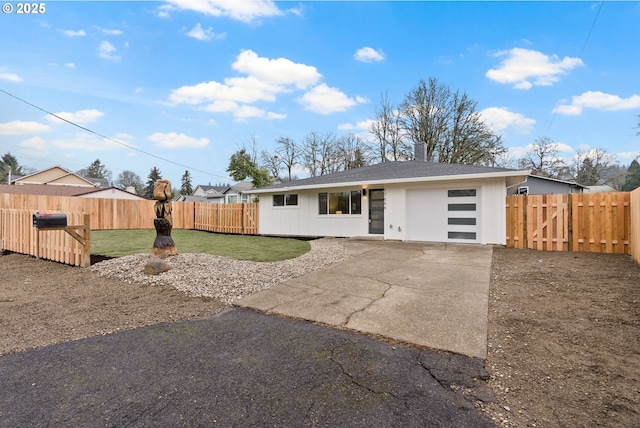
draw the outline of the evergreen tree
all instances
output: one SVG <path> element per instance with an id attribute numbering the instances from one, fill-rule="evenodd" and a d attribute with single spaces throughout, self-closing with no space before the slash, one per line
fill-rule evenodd
<path id="1" fill-rule="evenodd" d="M 9 173 L 11 170 L 11 177 L 21 176 L 29 173 L 29 169 L 19 165 L 17 158 L 8 152 L 0 158 L 0 184 L 7 184 Z"/>
<path id="2" fill-rule="evenodd" d="M 153 199 L 153 194 L 155 186 L 156 180 L 163 178 L 160 171 L 155 165 L 151 170 L 149 174 L 145 189 L 144 190 L 143 196 L 149 199 Z"/>
<path id="3" fill-rule="evenodd" d="M 182 186 L 180 192 L 181 195 L 191 195 L 193 192 L 190 173 L 187 169 L 182 177 Z"/>
<path id="4" fill-rule="evenodd" d="M 631 163 L 627 171 L 625 182 L 621 190 L 624 191 L 631 191 L 637 189 L 640 185 L 640 164 L 636 158 Z"/>
<path id="5" fill-rule="evenodd" d="M 111 182 L 112 180 L 112 174 L 100 160 L 96 159 L 95 161 L 91 163 L 88 167 L 84 168 L 77 172 L 80 176 L 87 178 L 103 178 Z"/>

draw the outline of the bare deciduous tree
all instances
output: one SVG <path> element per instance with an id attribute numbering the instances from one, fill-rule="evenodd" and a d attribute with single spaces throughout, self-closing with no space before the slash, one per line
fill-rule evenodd
<path id="1" fill-rule="evenodd" d="M 338 155 L 337 148 L 337 140 L 334 134 L 330 133 L 322 134 L 314 131 L 307 134 L 301 146 L 302 166 L 308 170 L 311 177 L 328 174 L 339 171 Z"/>
<path id="2" fill-rule="evenodd" d="M 408 137 L 415 143 L 425 143 L 426 160 L 444 163 L 473 164 L 491 165 L 495 158 L 505 151 L 501 139 L 480 117 L 476 109 L 477 103 L 465 93 L 458 91 L 452 92 L 447 85 L 439 83 L 437 79 L 431 78 L 426 82 L 422 79 L 416 88 L 409 92 L 400 106 L 402 126 Z"/>
<path id="3" fill-rule="evenodd" d="M 367 143 L 360 137 L 354 134 L 350 133 L 339 139 L 337 150 L 339 158 L 339 168 L 343 170 L 358 168 L 369 164 L 369 153 L 371 149 Z"/>
<path id="4" fill-rule="evenodd" d="M 557 179 L 564 178 L 569 172 L 569 168 L 566 164 L 563 159 L 558 156 L 558 144 L 547 137 L 540 137 L 535 140 L 530 149 L 524 157 L 519 160 L 519 167 L 525 169 L 531 169 L 532 174 Z"/>
<path id="5" fill-rule="evenodd" d="M 409 160 L 413 158 L 413 148 L 408 144 L 403 136 L 399 112 L 388 99 L 388 94 L 385 92 L 381 97 L 379 106 L 375 110 L 376 118 L 369 127 L 368 131 L 373 135 L 377 142 L 376 149 L 377 154 L 376 158 L 382 162 L 390 161 Z"/>
<path id="6" fill-rule="evenodd" d="M 587 186 L 610 184 L 609 175 L 613 166 L 618 164 L 615 156 L 608 154 L 605 149 L 598 148 L 587 150 L 579 150 L 574 158 L 572 168 L 576 181 L 580 184 Z"/>

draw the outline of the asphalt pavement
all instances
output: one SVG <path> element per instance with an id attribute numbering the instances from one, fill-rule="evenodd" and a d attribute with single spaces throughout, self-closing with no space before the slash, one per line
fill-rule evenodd
<path id="1" fill-rule="evenodd" d="M 325 327 L 308 322 L 266 315 L 248 309 L 232 309 L 209 319 L 159 325 L 65 343 L 0 358 L 0 427 L 211 427 L 279 426 L 290 427 L 491 427 L 493 423 L 472 406 L 473 399 L 490 400 L 492 394 L 482 379 L 487 379 L 482 360 L 449 353 L 390 343 L 348 331 Z"/>

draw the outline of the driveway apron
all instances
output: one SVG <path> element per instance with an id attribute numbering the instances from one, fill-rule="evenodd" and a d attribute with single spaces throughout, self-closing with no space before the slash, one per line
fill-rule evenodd
<path id="1" fill-rule="evenodd" d="M 352 257 L 340 263 L 293 279 L 287 282 L 244 298 L 237 302 L 238 306 L 381 336 L 399 341 L 484 359 L 487 352 L 487 332 L 488 300 L 492 254 L 492 247 L 468 244 L 414 243 L 349 239 L 344 241 L 344 250 Z"/>

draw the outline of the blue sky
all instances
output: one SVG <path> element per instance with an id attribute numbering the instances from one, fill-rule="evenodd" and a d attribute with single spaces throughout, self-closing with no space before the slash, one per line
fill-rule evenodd
<path id="1" fill-rule="evenodd" d="M 434 77 L 452 89 L 464 91 L 475 101 L 485 120 L 501 135 L 514 160 L 522 156 L 531 142 L 545 135 L 557 142 L 561 155 L 569 160 L 579 149 L 602 148 L 626 165 L 640 153 L 640 138 L 634 129 L 640 109 L 640 2 L 413 2 L 377 1 L 273 2 L 266 0 L 174 0 L 170 1 L 46 1 L 42 13 L 17 14 L 18 2 L 8 2 L 13 10 L 0 16 L 0 91 L 0 139 L 0 155 L 10 151 L 22 164 L 39 170 L 57 164 L 76 172 L 98 158 L 117 176 L 123 170 L 133 170 L 145 180 L 154 165 L 178 187 L 184 170 L 189 169 L 195 185 L 231 181 L 226 171 L 231 154 L 254 140 L 258 150 L 274 151 L 277 138 L 289 137 L 299 142 L 312 131 L 342 135 L 351 132 L 370 139 L 367 129 L 383 92 L 396 104 L 422 79 Z M 118 144 L 63 122 L 13 97 L 19 98 L 123 144 Z"/>

